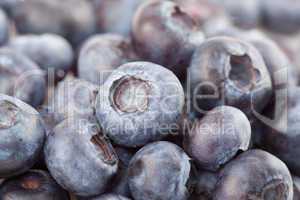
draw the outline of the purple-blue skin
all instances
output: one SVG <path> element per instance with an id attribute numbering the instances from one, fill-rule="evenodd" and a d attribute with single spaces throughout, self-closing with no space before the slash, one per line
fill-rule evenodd
<path id="1" fill-rule="evenodd" d="M 5 44 L 8 40 L 9 39 L 10 27 L 9 21 L 7 15 L 6 17 L 6 13 L 1 9 L 0 10 L 0 44 L 1 46 Z"/>
<path id="2" fill-rule="evenodd" d="M 251 137 L 251 128 L 250 123 L 245 114 L 236 108 L 227 106 L 221 106 L 215 108 L 207 113 L 201 120 L 194 122 L 190 131 L 185 135 L 184 142 L 184 147 L 186 151 L 195 161 L 200 167 L 207 170 L 216 171 L 223 165 L 232 159 L 240 150 L 245 151 L 249 148 Z"/>
<path id="3" fill-rule="evenodd" d="M 22 1 L 23 0 L 4 0 L 0 1 L 0 8 L 4 10 L 6 12 L 10 14 L 12 10 L 16 5 Z"/>
<path id="4" fill-rule="evenodd" d="M 48 137 L 44 149 L 45 160 L 48 168 L 51 174 L 58 183 L 65 189 L 79 196 L 92 196 L 102 194 L 106 189 L 113 176 L 116 175 L 118 167 L 118 158 L 112 146 L 105 136 L 101 132 L 100 128 L 95 122 L 84 119 L 76 118 L 68 118 L 55 127 L 52 133 Z"/>
<path id="5" fill-rule="evenodd" d="M 220 173 L 219 178 L 214 195 L 213 200 L 230 200 L 251 199 L 286 200 L 293 200 L 293 183 L 291 175 L 286 165 L 280 160 L 271 154 L 261 150 L 250 150 L 244 153 L 243 153 L 224 167 Z"/>
<path id="6" fill-rule="evenodd" d="M 133 48 L 129 39 L 117 34 L 100 34 L 92 37 L 85 42 L 81 48 L 78 60 L 78 70 L 79 78 L 86 80 L 98 85 L 102 85 L 110 74 L 114 70 L 121 65 L 127 63 L 127 62 L 136 60 L 137 58 L 133 50 Z"/>
<path id="7" fill-rule="evenodd" d="M 60 35 L 66 38 L 75 46 L 79 46 L 82 42 L 96 31 L 96 24 L 93 9 L 90 2 L 83 0 L 64 0 L 63 2 L 59 0 L 26 0 L 18 4 L 13 10 L 12 16 L 16 24 L 17 29 L 20 33 L 25 34 L 31 33 L 35 34 L 52 33 Z"/>
<path id="8" fill-rule="evenodd" d="M 280 33 L 285 34 L 291 34 L 298 33 L 300 29 L 300 21 L 299 23 L 300 17 L 299 11 L 300 9 L 300 3 L 299 1 L 289 0 L 284 1 L 278 0 L 263 0 L 265 1 L 261 1 L 262 6 L 262 24 L 263 26 L 271 31 Z"/>
<path id="9" fill-rule="evenodd" d="M 282 50 L 281 50 L 277 44 L 261 32 L 257 31 L 253 31 L 251 32 L 243 33 L 242 37 L 247 40 L 255 46 L 262 56 L 267 67 L 272 80 L 273 92 L 272 98 L 262 113 L 271 120 L 275 113 L 281 113 L 285 112 L 286 107 L 278 104 L 279 103 L 276 99 L 281 96 L 284 90 L 296 86 L 298 81 L 297 73 L 295 72 L 295 68 L 292 63 Z M 261 140 L 263 139 L 265 130 L 261 129 L 264 125 L 260 120 L 256 120 L 252 125 L 253 134 L 252 135 L 254 140 L 253 140 L 256 145 L 261 145 Z"/>
<path id="10" fill-rule="evenodd" d="M 293 176 L 293 181 L 294 195 L 293 200 L 300 200 L 300 178 L 295 176 Z"/>
<path id="11" fill-rule="evenodd" d="M 84 199 L 86 200 L 131 200 L 128 198 L 120 195 L 112 194 L 105 194 L 98 197 L 88 198 Z"/>
<path id="12" fill-rule="evenodd" d="M 28 58 L 21 54 L 16 52 L 11 49 L 7 48 L 1 48 L 0 51 L 0 93 L 6 94 L 12 96 L 14 96 L 35 107 L 39 105 L 44 101 L 45 95 L 46 85 L 44 72 L 32 61 Z"/>
<path id="13" fill-rule="evenodd" d="M 261 8 L 261 1 L 259 0 L 236 1 L 234 1 L 236 0 L 218 0 L 220 5 L 222 5 L 226 11 L 229 15 L 234 24 L 239 27 L 245 29 L 251 29 L 255 28 L 260 25 L 261 21 L 261 13 L 262 15 Z"/>
<path id="14" fill-rule="evenodd" d="M 265 35 L 261 32 L 257 31 L 249 32 L 245 32 L 242 37 L 248 41 L 255 46 L 262 56 L 264 60 L 266 66 L 270 74 L 273 86 L 274 88 L 277 85 L 297 85 L 297 78 L 295 74 L 295 70 L 291 62 L 287 56 L 274 41 Z"/>
<path id="15" fill-rule="evenodd" d="M 188 80 L 190 84 L 192 109 L 199 114 L 204 114 L 208 111 L 219 105 L 226 105 L 236 107 L 243 111 L 248 116 L 253 115 L 253 112 L 260 112 L 268 103 L 272 93 L 272 85 L 269 73 L 262 57 L 255 47 L 248 43 L 238 39 L 229 37 L 214 37 L 207 40 L 196 50 L 189 68 Z"/>
<path id="16" fill-rule="evenodd" d="M 273 118 L 273 123 L 269 124 L 264 124 L 265 128 L 261 137 L 262 148 L 263 148 L 275 155 L 279 158 L 286 163 L 290 170 L 296 175 L 300 176 L 300 159 L 299 161 L 300 153 L 300 133 L 299 128 L 300 112 L 299 114 L 300 104 L 299 100 L 300 98 L 300 87 L 291 87 L 286 91 L 288 96 L 281 97 L 277 99 L 276 104 L 283 107 L 279 112 L 275 112 L 276 116 Z"/>
<path id="17" fill-rule="evenodd" d="M 47 34 L 37 35 L 29 34 L 27 35 L 23 35 L 17 36 L 10 41 L 9 44 L 10 48 L 20 52 L 28 57 L 33 61 L 37 63 L 40 67 L 46 71 L 49 69 L 67 71 L 72 65 L 74 56 L 72 47 L 67 40 L 62 37 L 58 35 L 52 34 Z"/>
<path id="18" fill-rule="evenodd" d="M 223 29 L 217 30 L 208 37 L 216 36 L 227 35 L 226 36 L 238 38 L 242 40 L 246 41 L 250 43 L 258 50 L 262 57 L 269 72 L 272 82 L 273 87 L 279 84 L 281 85 L 285 84 L 286 85 L 296 85 L 298 80 L 297 79 L 297 75 L 291 61 L 282 49 L 269 37 L 260 31 L 255 29 L 251 31 L 245 31 L 238 29 L 234 27 L 224 27 Z"/>
<path id="19" fill-rule="evenodd" d="M 224 36 L 234 37 L 248 42 L 252 44 L 259 52 L 263 58 L 268 69 L 273 83 L 274 83 L 274 78 L 279 79 L 281 83 L 287 80 L 284 80 L 288 74 L 288 85 L 293 85 L 298 84 L 299 71 L 297 67 L 298 51 L 296 46 L 297 42 L 297 36 L 293 37 L 285 37 L 285 35 L 273 34 L 268 34 L 259 29 L 247 30 L 238 29 L 237 27 L 229 26 L 222 26 L 218 29 L 212 29 L 212 31 L 206 35 L 207 37 Z M 276 77 L 274 77 L 276 71 L 280 71 L 280 73 L 276 73 Z M 278 85 L 278 79 L 277 82 Z"/>
<path id="20" fill-rule="evenodd" d="M 98 92 L 98 87 L 92 83 L 73 77 L 67 76 L 63 81 L 59 82 L 56 88 L 53 96 L 50 100 L 48 107 L 48 111 L 49 115 L 53 117 L 55 124 L 57 124 L 61 122 L 65 119 L 72 116 L 76 116 L 82 118 L 95 119 L 95 102 Z"/>
<path id="21" fill-rule="evenodd" d="M 225 36 L 229 37 L 238 38 L 244 33 L 243 30 L 233 25 L 231 21 L 227 20 L 228 21 L 220 20 L 215 22 L 211 24 L 208 23 L 206 27 L 205 26 L 203 32 L 204 30 L 205 35 L 207 38 L 211 38 L 219 36 Z M 245 33 L 247 33 L 250 31 L 245 30 Z"/>
<path id="22" fill-rule="evenodd" d="M 174 131 L 173 128 L 178 128 L 178 124 L 184 108 L 184 91 L 177 77 L 169 70 L 159 65 L 147 62 L 133 62 L 122 65 L 110 75 L 104 84 L 100 89 L 96 101 L 96 115 L 103 130 L 116 144 L 127 147 L 138 147 L 154 141 L 160 140 Z"/>
<path id="23" fill-rule="evenodd" d="M 132 159 L 129 166 L 129 175 L 128 179 L 131 192 L 134 200 L 155 200 L 159 199 L 168 200 L 184 200 L 188 198 L 187 186 L 190 173 L 190 159 L 180 147 L 170 142 L 156 142 L 147 145 L 138 151 Z"/>
<path id="24" fill-rule="evenodd" d="M 47 172 L 39 170 L 31 170 L 26 173 L 22 175 L 5 181 L 0 188 L 0 199 L 7 200 L 5 199 L 22 200 L 69 200 L 68 193 L 61 188 L 53 179 Z"/>
<path id="25" fill-rule="evenodd" d="M 22 173 L 26 171 L 32 167 L 38 159 L 43 147 L 45 138 L 45 131 L 43 123 L 38 113 L 35 109 L 23 102 L 15 98 L 6 95 L 0 94 L 0 166 L 0 178 L 4 178 L 14 176 Z"/>
<path id="26" fill-rule="evenodd" d="M 115 33 L 120 34 L 124 36 L 129 36 L 131 31 L 131 25 L 132 19 L 136 10 L 141 3 L 143 3 L 143 1 L 139 0 L 108 0 L 110 1 L 104 0 L 91 0 L 92 4 L 93 3 L 96 14 L 97 21 L 97 25 L 100 32 L 109 33 Z"/>
<path id="27" fill-rule="evenodd" d="M 273 90 L 272 92 L 272 96 L 269 102 L 266 107 L 263 111 L 263 115 L 264 115 L 271 119 L 274 113 L 274 109 L 276 105 L 276 97 L 281 96 L 283 89 L 297 85 L 298 79 L 296 70 L 292 63 L 287 56 L 282 50 L 275 42 L 262 32 L 258 30 L 248 31 L 244 31 L 237 29 L 231 29 L 230 33 L 226 31 L 225 35 L 242 39 L 242 40 L 250 42 L 258 50 L 262 57 L 269 72 L 271 78 Z M 252 119 L 252 137 L 254 145 L 260 145 L 264 132 L 263 128 L 264 124 L 262 124 L 260 120 L 256 119 Z M 277 105 L 276 112 L 280 113 L 284 111 L 285 107 Z M 224 33 L 220 32 L 215 35 L 224 34 Z"/>
<path id="28" fill-rule="evenodd" d="M 203 35 L 193 18 L 183 11 L 179 5 L 179 4 L 169 0 L 165 1 L 149 0 L 151 1 L 145 1 L 136 11 L 132 24 L 132 37 L 134 46 L 138 55 L 145 60 L 165 66 L 172 71 L 182 80 L 184 80 L 186 76 L 186 71 L 193 53 L 197 45 L 201 44 L 204 39 Z"/>

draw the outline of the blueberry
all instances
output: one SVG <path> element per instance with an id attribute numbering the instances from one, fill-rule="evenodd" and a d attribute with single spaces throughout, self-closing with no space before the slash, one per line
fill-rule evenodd
<path id="1" fill-rule="evenodd" d="M 250 150 L 240 155 L 234 160 L 229 163 L 221 172 L 219 176 L 219 180 L 214 195 L 214 200 L 222 199 L 223 200 L 255 199 L 286 200 L 292 200 L 293 196 L 293 184 L 291 175 L 288 169 L 284 163 L 273 155 L 261 150 Z"/>
<path id="2" fill-rule="evenodd" d="M 113 148 L 110 143 L 101 132 L 99 126 L 94 122 L 85 119 L 75 118 L 68 118 L 59 124 L 54 128 L 53 133 L 48 136 L 44 150 L 45 158 L 47 166 L 51 174 L 54 178 L 62 187 L 76 195 L 83 196 L 91 196 L 100 194 L 104 192 L 108 184 L 117 171 L 118 165 L 118 158 Z"/>
<path id="3" fill-rule="evenodd" d="M 73 51 L 71 45 L 62 37 L 58 35 L 53 34 L 49 34 L 37 35 L 29 34 L 27 35 L 21 35 L 14 38 L 10 41 L 9 46 L 13 49 L 27 56 L 32 60 L 38 64 L 41 68 L 45 70 L 49 69 L 62 70 L 66 71 L 72 66 L 73 58 Z"/>
<path id="4" fill-rule="evenodd" d="M 297 33 L 300 29 L 300 25 L 299 21 L 300 17 L 299 11 L 300 7 L 300 3 L 297 1 L 289 0 L 285 1 L 277 0 L 264 0 L 266 1 L 262 1 L 262 22 L 263 26 L 272 31 L 286 34 L 290 34 Z"/>
<path id="5" fill-rule="evenodd" d="M 190 84 L 191 99 L 191 103 L 195 112 L 202 114 L 211 109 L 219 105 L 227 105 L 239 108 L 249 116 L 253 115 L 253 111 L 259 112 L 267 105 L 272 93 L 272 86 L 269 73 L 262 57 L 258 51 L 251 45 L 238 39 L 227 37 L 214 37 L 205 41 L 196 51 L 194 55 L 190 66 L 188 79 Z"/>
<path id="6" fill-rule="evenodd" d="M 46 87 L 44 74 L 40 68 L 32 61 L 23 55 L 16 52 L 11 49 L 5 48 L 0 48 L 0 92 L 6 94 L 17 97 L 18 98 L 33 106 L 37 106 L 41 104 L 45 97 L 45 89 Z"/>
<path id="7" fill-rule="evenodd" d="M 0 45 L 3 45 L 8 41 L 10 32 L 10 26 L 9 21 L 4 11 L 0 9 Z"/>
<path id="8" fill-rule="evenodd" d="M 241 39 L 242 40 L 247 41 L 253 45 L 258 50 L 261 55 L 270 74 L 273 86 L 278 83 L 282 81 L 288 82 L 279 84 L 287 84 L 295 85 L 297 82 L 297 78 L 294 72 L 295 70 L 292 64 L 290 59 L 279 45 L 273 40 L 264 33 L 260 31 L 255 29 L 251 31 L 245 31 L 232 27 L 227 27 L 212 33 L 212 36 L 217 36 L 224 35 Z M 281 80 L 285 78 L 287 80 Z"/>
<path id="9" fill-rule="evenodd" d="M 195 121 L 190 132 L 185 137 L 184 143 L 185 149 L 201 168 L 216 171 L 222 165 L 228 162 L 236 155 L 239 150 L 247 150 L 249 146 L 251 137 L 251 128 L 250 123 L 244 113 L 235 108 L 227 106 L 221 106 L 215 108 L 207 113 L 201 120 Z"/>
<path id="10" fill-rule="evenodd" d="M 105 194 L 98 197 L 90 198 L 86 199 L 88 200 L 131 200 L 127 198 L 119 195 L 113 194 Z"/>
<path id="11" fill-rule="evenodd" d="M 144 145 L 150 142 L 160 140 L 165 136 L 171 134 L 177 128 L 179 120 L 183 112 L 184 102 L 184 91 L 179 81 L 173 73 L 164 67 L 148 62 L 134 62 L 125 64 L 120 67 L 110 75 L 99 92 L 96 102 L 96 115 L 105 133 L 118 145 L 130 147 L 136 147 Z"/>
<path id="12" fill-rule="evenodd" d="M 129 39 L 119 35 L 115 34 L 100 34 L 92 37 L 86 41 L 81 49 L 79 57 L 78 66 L 79 77 L 86 80 L 96 84 L 103 84 L 111 72 L 119 66 L 128 62 L 137 59 Z"/>
<path id="13" fill-rule="evenodd" d="M 45 132 L 42 121 L 37 111 L 25 103 L 15 98 L 6 95 L 0 94 L 0 166 L 0 178 L 13 176 L 22 173 L 26 171 L 32 167 L 39 157 L 41 151 L 44 144 L 45 136 Z"/>
<path id="14" fill-rule="evenodd" d="M 22 175 L 9 180 L 5 181 L 0 189 L 0 199 L 26 200 L 41 200 L 39 199 L 48 200 L 69 200 L 68 193 L 61 188 L 53 179 L 47 172 L 38 170 L 31 170 L 26 173 Z"/>
<path id="15" fill-rule="evenodd" d="M 140 56 L 148 61 L 163 65 L 175 73 L 180 79 L 184 79 L 186 72 L 192 53 L 194 52 L 195 46 L 203 42 L 203 34 L 198 30 L 197 25 L 193 18 L 183 11 L 179 5 L 174 2 L 168 0 L 166 1 L 152 1 L 147 1 L 140 6 L 136 12 L 133 20 L 132 33 L 133 42 L 137 52 Z"/>
<path id="16" fill-rule="evenodd" d="M 93 84 L 83 80 L 76 78 L 67 76 L 64 80 L 60 82 L 56 88 L 53 96 L 48 105 L 48 110 L 49 114 L 53 116 L 53 119 L 56 124 L 61 122 L 68 117 L 75 116 L 83 118 L 94 119 L 95 117 L 95 110 L 94 106 L 97 94 L 98 94 L 98 90 L 97 86 Z"/>
<path id="17" fill-rule="evenodd" d="M 138 151 L 130 162 L 129 169 L 129 177 L 128 179 L 130 188 L 132 195 L 135 200 L 155 200 L 159 199 L 168 200 L 182 200 L 187 199 L 188 193 L 186 186 L 188 182 L 190 171 L 190 165 L 189 158 L 179 146 L 168 142 L 156 142 L 147 145 Z"/>
<path id="18" fill-rule="evenodd" d="M 300 200 L 300 178 L 295 176 L 294 175 L 293 180 L 294 195 L 294 196 L 293 200 Z"/>
<path id="19" fill-rule="evenodd" d="M 95 22 L 95 18 L 91 4 L 87 1 L 83 0 L 64 0 L 63 2 L 59 0 L 26 0 L 19 3 L 13 11 L 13 18 L 15 21 L 17 29 L 21 34 L 28 33 L 33 33 L 37 34 L 48 33 L 55 33 L 67 38 L 73 45 L 78 46 L 84 40 L 89 36 L 95 32 L 96 26 Z"/>
<path id="20" fill-rule="evenodd" d="M 114 0 L 110 1 L 102 0 L 92 0 L 95 10 L 96 14 L 97 24 L 101 32 L 115 33 L 120 34 L 125 36 L 129 36 L 131 31 L 131 25 L 132 19 L 137 8 L 143 1 L 139 0 Z"/>

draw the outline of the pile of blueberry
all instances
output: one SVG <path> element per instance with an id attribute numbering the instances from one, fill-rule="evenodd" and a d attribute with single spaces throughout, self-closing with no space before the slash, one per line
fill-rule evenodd
<path id="1" fill-rule="evenodd" d="M 293 0 L 0 0 L 0 200 L 300 200 L 300 2 Z"/>

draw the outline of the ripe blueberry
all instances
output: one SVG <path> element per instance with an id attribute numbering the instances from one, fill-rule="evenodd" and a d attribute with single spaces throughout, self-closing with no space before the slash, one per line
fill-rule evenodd
<path id="1" fill-rule="evenodd" d="M 185 136 L 184 143 L 185 149 L 188 153 L 196 162 L 202 168 L 215 171 L 219 169 L 219 167 L 232 159 L 236 155 L 239 150 L 247 150 L 249 146 L 251 137 L 251 128 L 250 123 L 244 113 L 235 108 L 227 106 L 221 106 L 215 108 L 207 113 L 202 119 L 197 121 L 193 124 L 192 128 Z"/>
<path id="2" fill-rule="evenodd" d="M 33 61 L 37 63 L 41 68 L 45 70 L 50 69 L 67 71 L 72 65 L 73 59 L 73 51 L 71 45 L 62 37 L 58 35 L 52 34 L 47 34 L 37 35 L 30 34 L 26 35 L 21 35 L 14 38 L 10 41 L 9 46 L 13 49 L 29 57 Z"/>
<path id="3" fill-rule="evenodd" d="M 250 150 L 240 155 L 224 167 L 219 176 L 219 180 L 217 184 L 213 199 L 216 200 L 229 200 L 252 199 L 261 199 L 284 200 L 292 200 L 293 196 L 293 184 L 291 175 L 288 169 L 284 163 L 273 155 L 261 150 Z"/>
<path id="4" fill-rule="evenodd" d="M 96 102 L 96 113 L 98 120 L 106 134 L 116 143 L 123 146 L 132 147 L 142 146 L 150 142 L 159 140 L 171 133 L 178 123 L 183 111 L 184 103 L 184 94 L 182 86 L 176 76 L 170 71 L 162 66 L 147 62 L 134 62 L 125 64 L 120 67 L 110 75 L 99 92 Z"/>
<path id="5" fill-rule="evenodd" d="M 262 57 L 258 51 L 250 44 L 234 38 L 226 37 L 215 37 L 207 40 L 197 49 L 193 57 L 189 70 L 188 79 L 190 83 L 191 103 L 195 112 L 202 114 L 211 109 L 219 105 L 227 105 L 239 108 L 249 116 L 253 113 L 253 110 L 257 112 L 261 111 L 268 103 L 272 93 L 272 86 L 269 73 Z"/>
<path id="6" fill-rule="evenodd" d="M 78 196 L 91 196 L 98 195 L 104 192 L 108 184 L 117 171 L 118 165 L 118 158 L 113 148 L 108 140 L 102 134 L 98 125 L 94 122 L 86 119 L 74 118 L 68 118 L 56 126 L 53 131 L 48 137 L 44 148 L 45 160 L 48 168 L 51 174 L 54 178 L 62 187 Z"/>
<path id="7" fill-rule="evenodd" d="M 158 199 L 171 200 L 186 200 L 188 195 L 187 186 L 190 173 L 190 165 L 189 158 L 179 146 L 168 142 L 156 142 L 147 145 L 138 151 L 132 159 L 129 166 L 129 175 L 128 179 L 130 188 L 132 195 L 135 200 L 154 200 Z"/>
<path id="8" fill-rule="evenodd" d="M 0 167 L 0 178 L 14 176 L 22 173 L 26 171 L 31 168 L 38 159 L 43 147 L 45 138 L 45 130 L 43 126 L 43 123 L 37 111 L 25 103 L 15 98 L 1 94 L 0 95 Z"/>

